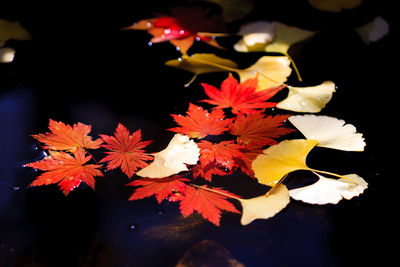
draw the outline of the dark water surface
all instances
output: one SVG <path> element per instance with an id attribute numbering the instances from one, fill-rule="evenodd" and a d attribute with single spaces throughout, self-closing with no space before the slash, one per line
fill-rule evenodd
<path id="1" fill-rule="evenodd" d="M 394 38 L 396 31 L 390 7 L 383 1 L 366 1 L 360 8 L 340 14 L 329 14 L 311 9 L 306 3 L 293 4 L 286 1 L 256 3 L 256 7 L 251 15 L 229 26 L 234 30 L 240 23 L 261 19 L 278 21 L 300 27 L 321 31 L 311 40 L 293 48 L 292 55 L 303 77 L 303 83 L 299 83 L 293 74 L 288 83 L 299 86 L 315 85 L 326 80 L 333 80 L 339 88 L 322 114 L 340 118 L 355 125 L 366 139 L 367 147 L 363 153 L 346 152 L 318 149 L 310 155 L 308 162 L 313 168 L 342 173 L 357 173 L 369 183 L 369 188 L 359 197 L 335 205 L 315 206 L 293 201 L 279 214 L 268 220 L 257 220 L 247 226 L 240 226 L 240 214 L 223 214 L 220 228 L 195 215 L 183 219 L 176 203 L 164 202 L 159 206 L 154 198 L 128 202 L 132 188 L 124 186 L 129 180 L 118 171 L 107 172 L 104 178 L 96 178 L 96 192 L 83 184 L 66 198 L 55 185 L 26 188 L 39 173 L 21 165 L 44 157 L 42 152 L 29 134 L 46 132 L 49 118 L 70 124 L 80 122 L 92 125 L 92 135 L 111 134 L 119 121 L 133 131 L 141 128 L 144 140 L 154 140 L 148 151 L 157 151 L 164 148 L 174 133 L 164 130 L 175 125 L 170 114 L 184 114 L 189 104 L 205 98 L 200 81 L 219 86 L 227 73 L 201 75 L 188 89 L 182 86 L 191 79 L 191 73 L 163 66 L 165 61 L 179 57 L 179 53 L 169 43 L 147 45 L 151 35 L 140 31 L 120 31 L 121 27 L 127 26 L 140 19 L 152 17 L 152 12 L 173 4 L 148 1 L 142 4 L 117 2 L 89 5 L 67 3 L 37 6 L 14 2 L 0 11 L 0 18 L 20 21 L 32 34 L 34 40 L 23 42 L 9 41 L 9 45 L 16 48 L 17 54 L 13 63 L 0 65 L 0 266 L 174 266 L 179 262 L 206 261 L 208 266 L 333 266 L 362 266 L 375 258 L 383 263 L 391 258 L 387 240 L 396 240 L 392 216 L 396 213 L 395 196 L 390 190 L 396 188 L 397 179 L 389 163 L 396 148 L 395 130 L 397 109 L 394 92 L 398 90 L 395 70 L 399 61 L 394 60 Z M 391 33 L 378 42 L 366 46 L 352 29 L 372 20 L 378 14 L 391 24 Z M 197 42 L 189 52 L 207 52 L 230 58 L 243 66 L 249 65 L 260 57 L 263 53 L 241 54 L 230 49 L 236 38 L 220 40 L 229 49 L 224 52 Z M 230 176 L 214 178 L 217 186 L 227 186 L 239 195 L 249 195 L 259 187 L 246 176 L 236 173 Z"/>

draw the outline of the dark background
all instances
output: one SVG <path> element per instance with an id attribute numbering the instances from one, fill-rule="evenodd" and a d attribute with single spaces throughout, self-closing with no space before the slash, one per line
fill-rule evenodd
<path id="1" fill-rule="evenodd" d="M 385 263 L 391 259 L 390 240 L 396 241 L 394 227 L 396 177 L 392 161 L 396 160 L 397 86 L 395 37 L 397 33 L 393 8 L 385 1 L 365 1 L 359 8 L 338 13 L 321 12 L 310 7 L 306 1 L 256 1 L 252 13 L 227 26 L 234 33 L 243 22 L 259 20 L 275 21 L 320 32 L 310 40 L 297 45 L 290 50 L 303 78 L 302 84 L 292 75 L 287 83 L 298 86 L 316 85 L 326 80 L 333 80 L 338 88 L 331 101 L 321 113 L 343 119 L 356 126 L 366 139 L 367 147 L 363 153 L 354 153 L 319 149 L 310 155 L 309 162 L 312 167 L 340 173 L 357 173 L 369 183 L 369 188 L 359 197 L 335 205 L 313 206 L 293 201 L 280 213 L 270 220 L 258 220 L 245 227 L 240 226 L 240 215 L 223 214 L 219 229 L 196 215 L 183 219 L 176 204 L 168 203 L 157 204 L 154 198 L 132 202 L 126 201 L 133 189 L 124 186 L 129 180 L 118 171 L 107 173 L 105 178 L 96 178 L 96 192 L 83 185 L 65 198 L 56 186 L 26 188 L 38 173 L 21 165 L 41 158 L 43 154 L 29 134 L 46 132 L 49 118 L 71 124 L 80 122 L 92 125 L 92 136 L 111 133 L 119 121 L 132 130 L 142 129 L 144 140 L 154 140 L 149 151 L 160 151 L 174 134 L 164 130 L 175 125 L 170 114 L 183 114 L 190 103 L 206 98 L 199 83 L 204 82 L 219 86 L 227 73 L 203 74 L 187 89 L 183 85 L 192 78 L 190 73 L 164 66 L 164 62 L 181 56 L 170 43 L 147 45 L 151 37 L 144 31 L 121 31 L 122 28 L 181 2 L 164 1 L 85 3 L 60 2 L 49 4 L 13 1 L 0 9 L 0 18 L 19 21 L 32 35 L 32 41 L 8 41 L 7 45 L 15 48 L 17 52 L 14 62 L 0 65 L 0 142 L 1 146 L 0 209 L 0 266 L 174 266 L 194 244 L 206 244 L 206 253 L 199 256 L 212 262 L 216 253 L 225 254 L 248 266 L 361 266 L 376 258 Z M 249 66 L 264 53 L 241 54 L 232 49 L 237 37 L 218 39 L 228 50 L 219 50 L 197 42 L 188 53 L 201 52 L 213 53 L 233 60 L 243 67 Z M 370 21 L 377 16 L 383 17 L 390 25 L 390 34 L 376 43 L 364 44 L 353 29 Z M 217 177 L 214 181 L 217 186 L 228 186 L 236 193 L 246 196 L 260 188 L 241 173 L 226 177 Z"/>

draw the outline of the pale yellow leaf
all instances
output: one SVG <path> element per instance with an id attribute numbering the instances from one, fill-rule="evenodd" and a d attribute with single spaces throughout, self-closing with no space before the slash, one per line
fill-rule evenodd
<path id="1" fill-rule="evenodd" d="M 4 19 L 0 19 L 0 46 L 10 39 L 21 40 L 30 40 L 31 36 L 27 30 L 21 26 L 19 22 L 15 22 L 6 20 Z"/>
<path id="2" fill-rule="evenodd" d="M 294 140 L 285 140 L 264 150 L 262 154 L 258 155 L 256 159 L 252 163 L 252 168 L 259 183 L 270 186 L 274 186 L 286 175 L 291 172 L 298 170 L 311 170 L 306 164 L 306 158 L 308 154 L 318 142 L 314 140 L 296 139 Z"/>
<path id="3" fill-rule="evenodd" d="M 257 91 L 263 90 L 268 88 L 275 87 L 279 86 L 285 83 L 287 79 L 291 74 L 290 61 L 287 56 L 264 56 L 259 59 L 251 66 L 249 68 L 238 70 L 237 71 L 240 77 L 240 81 L 242 82 L 250 78 L 254 78 L 258 73 L 258 82 Z"/>
<path id="4" fill-rule="evenodd" d="M 368 186 L 367 182 L 362 178 L 355 174 L 343 175 L 355 182 L 350 182 L 349 180 L 341 179 L 333 179 L 327 178 L 318 174 L 319 180 L 313 184 L 304 187 L 293 189 L 289 191 L 291 197 L 296 200 L 302 201 L 306 203 L 323 205 L 324 204 L 337 204 L 340 200 L 344 198 L 348 200 L 363 193 Z"/>
<path id="5" fill-rule="evenodd" d="M 274 40 L 270 43 L 266 45 L 265 50 L 267 52 L 276 52 L 281 53 L 286 55 L 290 47 L 294 44 L 300 42 L 309 38 L 313 36 L 316 32 L 314 31 L 307 30 L 292 26 L 286 25 L 282 23 L 278 22 L 273 22 L 275 29 L 275 33 Z"/>
<path id="6" fill-rule="evenodd" d="M 15 50 L 13 48 L 5 47 L 4 48 L 0 48 L 0 63 L 9 63 L 13 61 L 15 54 Z"/>
<path id="7" fill-rule="evenodd" d="M 335 91 L 335 84 L 330 81 L 326 81 L 321 84 L 316 86 L 304 87 L 298 87 L 288 86 L 289 92 L 288 97 L 282 101 L 278 103 L 276 107 L 282 109 L 298 112 L 305 112 L 316 113 L 321 111 L 331 99 L 332 95 Z"/>
<path id="8" fill-rule="evenodd" d="M 157 178 L 169 177 L 168 176 L 179 173 L 179 172 L 188 170 L 186 164 L 193 165 L 197 163 L 199 159 L 200 151 L 196 143 L 187 136 L 179 134 L 175 134 L 165 149 L 157 153 L 154 153 L 154 161 L 146 167 L 142 169 L 135 174 L 142 177 Z"/>
<path id="9" fill-rule="evenodd" d="M 269 194 L 260 196 L 255 198 L 247 199 L 238 199 L 243 207 L 242 213 L 241 224 L 246 225 L 257 219 L 267 219 L 272 217 L 286 207 L 290 201 L 289 191 L 284 184 L 280 184 Z"/>
<path id="10" fill-rule="evenodd" d="M 357 132 L 356 128 L 350 124 L 345 124 L 345 121 L 332 117 L 327 116 L 305 115 L 290 116 L 288 119 L 307 139 L 313 140 L 317 140 L 318 142 L 317 146 L 347 151 L 363 151 L 365 146 L 366 145 L 362 134 Z"/>

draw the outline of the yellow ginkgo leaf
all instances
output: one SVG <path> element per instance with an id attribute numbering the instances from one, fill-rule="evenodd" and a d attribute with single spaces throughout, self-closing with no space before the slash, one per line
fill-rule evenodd
<path id="1" fill-rule="evenodd" d="M 344 9 L 352 9 L 358 7 L 362 2 L 362 0 L 309 0 L 307 1 L 311 4 L 310 5 L 319 10 L 333 12 L 339 12 L 343 10 Z"/>
<path id="2" fill-rule="evenodd" d="M 247 23 L 241 26 L 239 31 L 237 34 L 243 37 L 234 45 L 234 49 L 239 52 L 252 52 L 265 51 L 265 46 L 270 43 L 274 40 L 275 31 L 275 27 L 273 23 L 266 21 L 257 21 L 253 22 Z"/>
<path id="3" fill-rule="evenodd" d="M 268 88 L 275 87 L 279 86 L 285 83 L 287 79 L 291 74 L 290 61 L 287 56 L 264 56 L 259 59 L 253 65 L 248 68 L 241 70 L 236 71 L 239 75 L 241 83 L 242 82 L 250 78 L 254 78 L 258 73 L 258 82 L 257 91 L 263 90 Z"/>
<path id="4" fill-rule="evenodd" d="M 273 42 L 266 45 L 265 50 L 267 52 L 276 52 L 281 53 L 287 55 L 289 48 L 293 45 L 309 38 L 313 36 L 317 32 L 299 28 L 292 26 L 286 25 L 282 23 L 278 22 L 272 22 L 275 28 L 275 33 Z"/>
<path id="5" fill-rule="evenodd" d="M 345 124 L 345 121 L 332 117 L 327 116 L 305 115 L 290 116 L 288 119 L 307 139 L 313 140 L 317 140 L 318 142 L 317 146 L 347 151 L 363 151 L 365 146 L 366 145 L 362 134 L 357 132 L 356 128 L 350 124 Z"/>
<path id="6" fill-rule="evenodd" d="M 31 36 L 27 30 L 21 26 L 19 22 L 14 22 L 2 19 L 0 19 L 0 46 L 10 39 L 21 40 L 30 40 Z"/>
<path id="7" fill-rule="evenodd" d="M 286 56 L 262 56 L 256 63 L 249 67 L 244 69 L 238 69 L 236 63 L 228 59 L 222 58 L 212 54 L 194 54 L 190 56 L 186 55 L 182 55 L 182 57 L 176 60 L 170 60 L 165 63 L 168 66 L 186 70 L 194 73 L 195 75 L 187 85 L 191 83 L 199 74 L 214 72 L 222 72 L 226 71 L 231 72 L 236 72 L 240 77 L 240 81 L 243 81 L 249 78 L 254 78 L 258 73 L 258 83 L 257 90 L 261 90 L 281 85 L 286 81 L 288 76 L 291 74 L 290 61 Z"/>
<path id="8" fill-rule="evenodd" d="M 168 176 L 179 173 L 179 172 L 188 170 L 186 164 L 193 165 L 197 163 L 199 159 L 200 151 L 196 143 L 187 136 L 179 134 L 175 134 L 175 135 L 171 140 L 166 148 L 158 153 L 154 153 L 154 160 L 151 164 L 137 172 L 136 174 L 141 177 L 158 178 L 168 177 Z"/>
<path id="9" fill-rule="evenodd" d="M 315 140 L 295 139 L 297 140 L 285 140 L 264 150 L 262 154 L 258 155 L 256 159 L 252 163 L 252 168 L 259 183 L 274 187 L 286 175 L 291 172 L 298 170 L 311 170 L 306 164 L 306 158 L 308 154 L 318 142 Z"/>
<path id="10" fill-rule="evenodd" d="M 321 84 L 316 86 L 306 87 L 298 87 L 288 86 L 289 92 L 288 97 L 282 101 L 278 103 L 276 107 L 282 109 L 298 112 L 305 112 L 316 113 L 321 111 L 331 99 L 332 95 L 335 91 L 335 84 L 330 81 L 326 81 Z"/>
<path id="11" fill-rule="evenodd" d="M 333 179 L 327 178 L 317 174 L 319 180 L 313 184 L 306 186 L 290 190 L 289 193 L 292 198 L 296 200 L 302 201 L 306 203 L 323 205 L 326 204 L 337 204 L 340 200 L 344 198 L 348 200 L 363 193 L 366 188 L 368 187 L 368 183 L 364 179 L 359 176 L 355 174 L 343 175 L 355 182 L 350 182 L 349 180 L 341 179 Z"/>
<path id="12" fill-rule="evenodd" d="M 194 81 L 195 78 L 200 74 L 215 72 L 236 71 L 237 69 L 237 64 L 231 60 L 219 57 L 214 54 L 202 53 L 198 53 L 190 56 L 186 55 L 183 55 L 179 58 L 175 60 L 170 60 L 164 63 L 165 65 L 185 70 L 193 73 L 196 75 L 192 79 L 187 85 Z"/>
<path id="13" fill-rule="evenodd" d="M 290 201 L 289 191 L 284 184 L 280 184 L 269 194 L 260 196 L 255 198 L 247 199 L 241 199 L 237 198 L 240 202 L 243 208 L 242 213 L 241 224 L 246 225 L 257 219 L 267 219 L 272 217 L 286 207 Z"/>

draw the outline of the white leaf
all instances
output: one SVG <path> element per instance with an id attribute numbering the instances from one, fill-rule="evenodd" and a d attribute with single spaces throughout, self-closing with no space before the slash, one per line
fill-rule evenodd
<path id="1" fill-rule="evenodd" d="M 362 134 L 357 132 L 356 128 L 350 124 L 345 124 L 345 121 L 332 117 L 327 116 L 305 115 L 298 115 L 287 118 L 308 140 L 317 140 L 318 142 L 317 146 L 347 151 L 363 151 L 365 146 L 366 145 Z"/>
<path id="2" fill-rule="evenodd" d="M 337 204 L 340 200 L 344 198 L 348 200 L 356 196 L 359 196 L 368 186 L 367 182 L 362 178 L 356 174 L 342 175 L 348 178 L 355 182 L 344 179 L 333 179 L 327 178 L 317 174 L 319 180 L 314 184 L 299 188 L 293 189 L 289 191 L 290 197 L 296 200 L 302 201 L 306 203 L 323 205 L 326 204 Z"/>
<path id="3" fill-rule="evenodd" d="M 154 161 L 146 167 L 142 169 L 135 174 L 142 177 L 157 178 L 169 177 L 168 176 L 179 173 L 179 172 L 188 170 L 186 164 L 193 165 L 197 163 L 199 159 L 200 154 L 200 150 L 195 142 L 185 135 L 175 134 L 168 145 L 165 149 L 159 152 L 154 154 Z"/>

